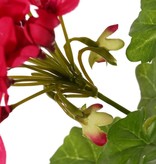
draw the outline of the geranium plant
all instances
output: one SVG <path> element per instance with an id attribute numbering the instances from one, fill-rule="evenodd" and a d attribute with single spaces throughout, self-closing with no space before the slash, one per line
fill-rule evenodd
<path id="1" fill-rule="evenodd" d="M 124 47 L 124 40 L 117 38 L 113 38 L 113 34 L 118 31 L 118 24 L 114 24 L 104 28 L 99 37 L 95 40 L 87 36 L 77 37 L 69 37 L 63 16 L 76 8 L 79 4 L 79 0 L 4 0 L 0 2 L 0 121 L 2 125 L 18 107 L 43 94 L 57 103 L 64 112 L 70 118 L 78 122 L 81 127 L 73 127 L 61 146 L 52 157 L 49 157 L 49 163 L 54 164 L 78 163 L 89 164 L 93 163 L 102 164 L 139 164 L 156 163 L 156 102 L 155 98 L 156 94 L 156 74 L 155 70 L 156 66 L 155 51 L 156 40 L 155 36 L 156 30 L 156 21 L 155 17 L 156 11 L 156 0 L 141 0 L 141 10 L 137 18 L 132 24 L 129 34 L 132 40 L 126 49 L 127 59 L 131 62 L 139 62 L 136 68 L 136 77 L 139 85 L 141 98 L 136 109 L 132 112 L 105 95 L 105 93 L 101 92 L 92 79 L 83 60 L 83 55 L 88 51 L 88 63 L 93 70 L 94 65 L 99 63 L 108 65 L 115 67 L 118 62 L 115 57 L 114 53 Z M 9 102 L 12 95 L 9 94 L 9 89 L 14 87 L 15 93 L 18 86 L 21 90 L 29 86 L 30 87 L 41 86 L 41 90 L 23 99 L 19 99 L 14 103 Z M 117 114 L 114 118 L 111 113 L 100 111 L 103 106 L 103 103 L 108 104 L 125 115 L 122 119 Z M 6 164 L 7 150 L 4 145 L 2 138 L 0 138 L 0 164 Z M 61 25 L 65 42 L 62 47 L 56 42 L 57 34 L 54 30 Z M 73 103 L 71 99 L 83 99 L 91 97 L 96 99 L 97 103 L 88 104 L 87 102 L 78 106 Z M 84 46 L 76 52 L 72 49 L 78 42 Z M 23 68 L 27 70 L 29 74 L 22 73 L 16 75 L 13 70 L 19 71 Z"/>

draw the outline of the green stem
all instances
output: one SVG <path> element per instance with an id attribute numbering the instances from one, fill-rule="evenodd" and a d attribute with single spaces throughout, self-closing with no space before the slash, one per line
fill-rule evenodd
<path id="1" fill-rule="evenodd" d="M 78 117 L 83 117 L 83 113 L 74 105 L 64 97 L 62 93 L 60 92 L 58 88 L 59 88 L 59 85 L 57 89 L 56 87 L 57 93 L 57 95 L 59 99 L 58 100 L 60 99 L 61 100 L 61 104 L 64 106 L 61 106 L 65 108 L 63 108 L 64 110 L 71 114 L 69 116 L 71 117 L 72 115 L 72 118 L 76 119 L 78 115 Z"/>
<path id="2" fill-rule="evenodd" d="M 73 55 L 69 40 L 65 25 L 63 19 L 61 15 L 59 18 L 60 20 L 63 32 L 66 42 L 66 47 L 67 45 L 66 49 L 65 47 L 66 55 L 69 61 L 72 65 L 74 68 L 74 62 Z"/>
<path id="3" fill-rule="evenodd" d="M 98 92 L 97 97 L 103 101 L 114 107 L 121 112 L 127 115 L 131 112 L 125 108 L 112 100 L 102 94 L 103 93 Z"/>
<path id="4" fill-rule="evenodd" d="M 56 52 L 55 53 L 57 54 L 54 54 L 54 57 L 57 56 L 57 60 L 62 62 L 60 62 L 61 64 L 61 66 L 63 62 L 63 67 L 65 67 L 65 68 L 70 66 L 69 62 L 67 60 L 64 56 L 62 52 L 58 46 L 56 42 L 55 43 L 55 48 Z"/>
<path id="5" fill-rule="evenodd" d="M 83 64 L 82 59 L 82 55 L 84 51 L 88 50 L 88 47 L 84 47 L 86 48 L 81 49 L 78 54 L 78 59 L 80 67 L 84 75 L 89 82 L 93 84 L 93 82 L 87 72 Z"/>
<path id="6" fill-rule="evenodd" d="M 59 17 L 61 24 L 63 32 L 66 42 L 64 48 L 67 58 L 69 61 L 71 65 L 70 69 L 72 73 L 73 71 L 77 74 L 81 74 L 81 73 L 75 64 L 74 61 L 72 49 L 70 43 L 70 42 L 66 29 L 63 19 L 62 15 L 61 17 L 60 15 Z"/>
<path id="7" fill-rule="evenodd" d="M 11 104 L 12 108 L 13 109 L 22 104 L 38 96 L 51 90 L 51 88 L 47 88 L 49 89 L 45 89 L 38 92 L 32 95 L 27 97 L 28 98 L 25 98 L 22 100 L 12 105 Z"/>

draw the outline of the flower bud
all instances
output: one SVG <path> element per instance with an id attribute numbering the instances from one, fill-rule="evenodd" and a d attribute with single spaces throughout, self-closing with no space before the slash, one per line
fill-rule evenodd
<path id="1" fill-rule="evenodd" d="M 103 146 L 107 141 L 107 138 L 105 133 L 98 127 L 103 126 L 110 124 L 113 120 L 112 116 L 106 113 L 102 112 L 97 112 L 98 109 L 99 111 L 102 107 L 102 105 L 100 104 L 94 104 L 84 110 L 84 113 L 88 113 L 89 114 L 87 118 L 84 119 L 84 122 L 81 122 L 83 134 L 85 136 L 89 139 L 94 143 L 99 146 Z"/>

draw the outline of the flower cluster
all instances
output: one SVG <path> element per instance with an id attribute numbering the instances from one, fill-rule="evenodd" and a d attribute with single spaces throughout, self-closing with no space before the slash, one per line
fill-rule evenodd
<path id="1" fill-rule="evenodd" d="M 65 27 L 62 16 L 63 15 L 73 10 L 78 4 L 80 0 L 4 0 L 0 1 L 0 123 L 4 120 L 15 107 L 35 97 L 45 93 L 52 99 L 58 103 L 68 116 L 79 122 L 82 126 L 83 134 L 95 144 L 101 146 L 105 144 L 107 140 L 107 136 L 100 128 L 100 126 L 104 126 L 109 124 L 114 120 L 109 114 L 96 111 L 102 108 L 102 104 L 94 104 L 87 108 L 84 105 L 82 108 L 78 108 L 71 103 L 67 98 L 76 97 L 80 98 L 85 97 L 97 97 L 108 103 L 111 102 L 97 91 L 98 90 L 90 78 L 85 69 L 81 58 L 83 53 L 88 50 L 90 51 L 89 62 L 91 68 L 95 62 L 100 62 L 105 61 L 111 64 L 115 65 L 117 60 L 110 54 L 109 50 L 117 50 L 123 47 L 124 43 L 121 39 L 109 39 L 107 37 L 114 33 L 118 28 L 117 24 L 107 27 L 96 42 L 86 37 L 76 38 L 69 39 Z M 42 85 L 44 89 L 40 91 L 16 103 L 17 104 L 8 105 L 9 96 L 8 93 L 8 89 L 11 85 L 18 86 L 27 86 Z M 59 48 L 55 40 L 55 34 L 54 30 L 60 23 L 61 25 L 66 42 L 64 46 L 65 56 Z M 75 64 L 70 42 L 75 40 L 83 43 L 87 46 L 78 52 L 78 59 L 81 70 Z M 8 70 L 22 66 L 33 71 L 30 76 L 8 76 Z M 5 151 L 3 143 L 0 137 L 0 150 L 4 151 L 0 153 L 0 159 L 5 164 Z M 2 100 L 4 100 L 5 105 L 2 107 Z M 29 64 L 24 64 L 27 60 Z"/>
<path id="2" fill-rule="evenodd" d="M 53 49 L 54 40 L 55 40 L 54 28 L 60 23 L 58 17 L 59 16 L 67 13 L 74 9 L 78 4 L 79 0 L 72 0 L 72 4 L 70 0 L 61 1 L 55 0 L 2 0 L 0 3 L 0 122 L 2 122 L 9 114 L 12 110 L 8 103 L 9 96 L 7 90 L 14 81 L 7 76 L 7 71 L 12 68 L 20 66 L 26 61 L 30 58 L 38 58 L 42 54 L 41 46 L 49 49 Z M 4 146 L 1 139 L 0 148 L 3 152 L 0 152 L 0 161 L 5 164 Z M 36 18 L 31 12 L 31 5 L 36 6 L 36 12 L 38 16 Z M 3 97 L 6 105 L 1 107 L 1 101 Z"/>
<path id="3" fill-rule="evenodd" d="M 0 76 L 0 104 L 2 97 L 4 97 L 5 103 L 5 108 L 1 108 L 1 110 L 7 110 L 7 112 L 11 112 L 7 104 L 9 96 L 7 90 L 13 81 L 7 77 L 7 70 L 16 67 L 20 66 L 22 64 L 30 58 L 35 58 L 40 57 L 41 53 L 41 47 L 50 48 L 48 49 L 53 49 L 53 46 L 55 37 L 54 33 L 54 29 L 59 23 L 58 16 L 65 14 L 69 12 L 75 8 L 78 4 L 80 0 L 73 0 L 72 3 L 69 3 L 69 0 L 62 1 L 52 0 L 22 0 L 9 0 L 5 1 L 1 1 L 0 4 L 0 69 L 1 67 Z M 31 5 L 35 5 L 37 7 L 36 12 L 38 15 L 37 17 L 33 16 L 30 9 Z"/>

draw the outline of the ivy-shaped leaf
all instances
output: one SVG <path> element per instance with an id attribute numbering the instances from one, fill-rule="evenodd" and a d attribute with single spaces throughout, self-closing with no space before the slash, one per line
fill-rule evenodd
<path id="1" fill-rule="evenodd" d="M 141 3 L 141 10 L 138 17 L 133 23 L 130 30 L 130 35 L 132 38 L 130 44 L 127 49 L 126 53 L 129 60 L 132 61 L 139 61 L 146 62 L 151 61 L 155 56 L 156 58 L 156 0 L 142 0 Z"/>
<path id="2" fill-rule="evenodd" d="M 80 128 L 75 127 L 71 129 L 70 133 L 65 139 L 63 144 L 56 152 L 52 157 L 50 160 L 50 164 L 95 164 L 98 158 L 100 153 L 101 153 L 102 147 L 99 147 L 90 142 L 89 140 L 82 136 L 82 129 Z"/>
<path id="3" fill-rule="evenodd" d="M 138 108 L 141 109 L 141 108 L 146 110 L 146 114 L 147 112 L 149 116 L 156 114 L 156 58 L 154 59 L 153 59 L 152 63 L 143 63 L 137 66 L 136 70 L 136 74 L 140 89 L 141 93 L 141 99 Z"/>
<path id="4" fill-rule="evenodd" d="M 127 117 L 121 120 L 120 120 L 111 127 L 108 133 L 108 142 L 103 149 L 97 164 L 152 164 L 156 163 L 156 139 L 154 139 L 156 136 L 156 120 L 154 119 L 150 119 L 152 120 L 148 125 L 148 123 L 145 112 L 143 110 L 130 113 Z"/>

